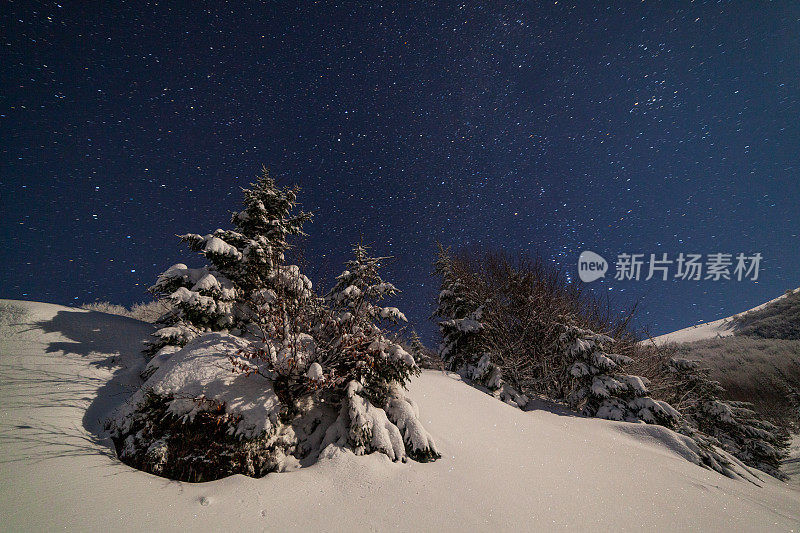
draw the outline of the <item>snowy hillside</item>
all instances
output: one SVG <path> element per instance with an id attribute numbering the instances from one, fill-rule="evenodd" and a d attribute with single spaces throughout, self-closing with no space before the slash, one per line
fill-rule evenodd
<path id="1" fill-rule="evenodd" d="M 742 313 L 653 338 L 657 345 L 675 344 L 666 348 L 674 350 L 675 357 L 698 360 L 710 369 L 711 375 L 725 390 L 725 399 L 752 403 L 755 410 L 781 426 L 798 429 L 798 420 L 796 391 L 800 391 L 800 289 L 796 289 Z M 791 483 L 800 486 L 800 446 L 797 434 L 784 465 L 784 470 L 791 478 Z"/>
<path id="2" fill-rule="evenodd" d="M 519 411 L 441 372 L 427 371 L 409 384 L 427 429 L 433 434 L 443 458 L 433 463 L 393 463 L 382 453 L 359 457 L 342 451 L 307 468 L 257 479 L 237 475 L 210 483 L 191 484 L 176 482 L 137 471 L 119 462 L 101 422 L 135 390 L 145 362 L 139 351 L 152 326 L 126 318 L 46 304 L 0 300 L 0 522 L 5 530 L 175 530 L 189 527 L 199 530 L 435 530 L 630 529 L 729 531 L 797 530 L 800 525 L 800 492 L 761 473 L 758 483 L 730 479 L 692 464 L 684 457 L 692 452 L 680 438 L 665 428 L 580 418 L 549 410 Z"/>
<path id="3" fill-rule="evenodd" d="M 747 314 L 752 312 L 761 310 L 768 306 L 785 298 L 788 294 L 784 294 L 780 296 L 741 313 L 709 322 L 698 324 L 669 333 L 655 337 L 652 340 L 657 344 L 663 344 L 669 342 L 683 343 L 715 338 L 727 337 L 733 335 L 744 323 Z M 794 289 L 793 293 L 800 293 L 800 288 Z"/>

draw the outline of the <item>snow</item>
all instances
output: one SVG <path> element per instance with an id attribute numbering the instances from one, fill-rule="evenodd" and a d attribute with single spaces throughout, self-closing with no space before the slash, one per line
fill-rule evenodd
<path id="1" fill-rule="evenodd" d="M 393 422 L 403 435 L 404 442 L 413 450 L 417 451 L 422 450 L 431 450 L 438 453 L 434 439 L 425 429 L 419 420 L 420 414 L 419 408 L 410 396 L 405 393 L 400 387 L 395 386 L 388 403 L 386 410 L 387 417 Z"/>
<path id="2" fill-rule="evenodd" d="M 750 312 L 759 310 L 786 297 L 786 293 L 776 298 L 768 301 L 744 312 L 739 314 L 700 324 L 695 325 L 679 330 L 652 338 L 652 341 L 657 344 L 662 344 L 670 342 L 681 343 L 685 343 L 708 339 L 733 336 L 738 326 L 737 318 Z M 800 287 L 791 292 L 800 292 Z"/>
<path id="3" fill-rule="evenodd" d="M 163 273 L 159 276 L 155 286 L 159 286 L 175 278 L 182 278 L 191 281 L 192 283 L 196 283 L 209 272 L 207 267 L 193 269 L 188 267 L 184 264 L 180 263 L 171 266 Z"/>
<path id="4" fill-rule="evenodd" d="M 636 410 L 638 416 L 647 423 L 656 423 L 657 418 L 671 419 L 676 421 L 680 419 L 680 414 L 668 403 L 648 397 L 639 397 L 630 401 L 629 406 Z"/>
<path id="5" fill-rule="evenodd" d="M 318 362 L 313 362 L 309 367 L 306 373 L 306 377 L 315 381 L 319 381 L 324 379 L 324 375 L 323 370 L 321 366 Z"/>
<path id="6" fill-rule="evenodd" d="M 266 346 L 271 355 L 272 361 L 275 367 L 288 371 L 294 366 L 304 368 L 308 361 L 315 359 L 316 343 L 312 336 L 304 333 L 291 333 L 289 338 L 285 340 L 281 343 L 276 341 L 270 341 Z"/>
<path id="7" fill-rule="evenodd" d="M 624 382 L 628 387 L 638 394 L 645 395 L 649 393 L 647 386 L 648 384 L 646 379 L 640 376 L 630 375 L 619 375 L 618 379 Z"/>
<path id="8" fill-rule="evenodd" d="M 476 320 L 469 318 L 465 318 L 463 319 L 454 319 L 441 321 L 440 324 L 456 328 L 458 330 L 464 333 L 468 333 L 480 331 L 483 327 L 482 323 Z"/>
<path id="9" fill-rule="evenodd" d="M 223 240 L 216 236 L 216 234 L 225 234 L 223 230 L 219 229 L 213 234 L 208 234 L 204 236 L 197 234 L 190 234 L 182 235 L 181 238 L 186 240 L 193 239 L 202 244 L 202 250 L 207 254 L 227 256 L 237 259 L 241 259 L 242 255 L 237 248 L 227 243 Z"/>
<path id="10" fill-rule="evenodd" d="M 177 325 L 161 328 L 152 334 L 166 340 L 180 344 L 184 344 L 196 336 L 196 333 L 188 327 L 184 325 Z"/>
<path id="11" fill-rule="evenodd" d="M 276 285 L 284 288 L 299 298 L 306 298 L 311 296 L 312 283 L 306 276 L 301 273 L 297 265 L 291 265 L 285 266 L 283 265 L 276 268 L 271 275 L 271 279 Z"/>
<path id="12" fill-rule="evenodd" d="M 338 300 L 342 300 L 347 299 L 354 300 L 358 299 L 361 295 L 361 290 L 357 287 L 353 285 L 350 285 L 344 289 L 338 296 Z"/>
<path id="13" fill-rule="evenodd" d="M 392 320 L 395 322 L 407 322 L 406 316 L 395 307 L 385 307 L 380 309 L 380 316 L 383 318 Z"/>
<path id="14" fill-rule="evenodd" d="M 372 340 L 368 348 L 370 352 L 378 352 L 381 357 L 390 358 L 393 360 L 401 361 L 410 366 L 415 367 L 417 366 L 412 356 L 402 348 L 402 346 L 382 337 Z"/>
<path id="15" fill-rule="evenodd" d="M 203 269 L 189 269 L 184 263 L 179 263 L 171 266 L 163 273 L 158 278 L 169 279 L 177 277 L 181 277 L 185 275 L 189 277 L 189 279 L 199 279 L 198 275 L 205 270 Z"/>
<path id="16" fill-rule="evenodd" d="M 172 414 L 190 420 L 207 404 L 196 400 L 200 398 L 225 405 L 226 412 L 241 417 L 236 429 L 236 436 L 252 438 L 263 433 L 270 433 L 276 425 L 280 406 L 269 380 L 257 374 L 247 375 L 233 371 L 229 357 L 238 358 L 237 351 L 250 347 L 248 343 L 233 335 L 218 333 L 210 333 L 194 339 L 183 348 L 165 358 L 161 356 L 159 365 L 144 384 L 115 415 L 116 422 L 123 427 L 139 403 L 144 400 L 145 391 L 151 391 L 162 396 L 174 396 L 167 410 Z M 148 370 L 153 367 L 152 360 Z"/>
<path id="17" fill-rule="evenodd" d="M 200 297 L 199 293 L 191 291 L 185 287 L 181 287 L 169 295 L 169 297 L 176 302 L 181 303 L 189 303 L 193 302 L 196 298 Z M 204 297 L 210 300 L 213 302 L 213 299 L 206 297 Z"/>
<path id="18" fill-rule="evenodd" d="M 222 288 L 219 282 L 215 276 L 210 273 L 208 273 L 199 280 L 191 289 L 191 291 L 198 292 L 202 290 L 206 291 L 219 290 Z"/>
<path id="19" fill-rule="evenodd" d="M 800 434 L 794 434 L 791 439 L 789 450 L 789 457 L 784 461 L 783 470 L 789 477 L 789 483 L 800 489 Z"/>
<path id="20" fill-rule="evenodd" d="M 101 424 L 137 388 L 144 361 L 139 352 L 153 327 L 127 318 L 46 304 L 0 300 L 0 522 L 5 530 L 196 530 L 362 531 L 366 530 L 447 531 L 552 530 L 556 529 L 609 530 L 796 531 L 800 525 L 800 489 L 761 475 L 760 485 L 731 479 L 691 463 L 692 441 L 662 427 L 580 418 L 554 408 L 523 412 L 465 384 L 456 375 L 426 370 L 408 385 L 425 426 L 443 457 L 434 463 L 393 462 L 381 454 L 358 456 L 333 446 L 315 466 L 255 479 L 239 475 L 208 483 L 192 484 L 171 481 L 135 470 L 118 461 Z"/>
<path id="21" fill-rule="evenodd" d="M 210 253 L 230 256 L 236 259 L 241 259 L 241 254 L 235 247 L 228 244 L 219 238 L 207 234 L 205 244 L 203 249 L 206 253 Z"/>
<path id="22" fill-rule="evenodd" d="M 346 401 L 342 409 L 342 413 L 336 422 L 327 430 L 323 444 L 323 450 L 320 456 L 330 456 L 336 452 L 331 448 L 343 448 L 348 441 L 356 443 L 355 454 L 360 455 L 374 451 L 382 452 L 392 461 L 406 461 L 406 452 L 404 442 L 399 428 L 389 420 L 386 411 L 373 405 L 366 399 L 358 394 L 363 388 L 357 381 L 350 381 L 346 388 Z M 350 420 L 350 427 L 345 427 L 344 420 Z"/>

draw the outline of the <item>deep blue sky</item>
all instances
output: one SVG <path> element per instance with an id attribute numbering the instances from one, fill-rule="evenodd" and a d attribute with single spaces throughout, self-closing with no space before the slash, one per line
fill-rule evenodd
<path id="1" fill-rule="evenodd" d="M 385 276 L 405 292 L 396 304 L 432 339 L 433 326 L 426 323 L 437 285 L 430 275 L 436 239 L 451 246 L 486 246 L 543 255 L 574 272 L 578 254 L 588 248 L 613 261 L 618 253 L 762 253 L 760 281 L 600 281 L 591 287 L 612 294 L 621 307 L 640 300 L 641 319 L 655 334 L 741 311 L 800 284 L 800 4 L 796 2 L 615 2 L 605 6 L 592 2 L 450 3 L 335 5 L 305 2 L 299 7 L 213 2 L 12 2 L 2 7 L 3 66 L 0 70 L 0 236 L 0 296 L 75 305 L 99 299 L 128 304 L 146 299 L 145 287 L 173 262 L 199 263 L 173 235 L 225 228 L 245 186 L 264 163 L 286 182 L 303 186 L 302 205 L 317 214 L 304 249 L 313 282 L 326 287 L 360 235 L 379 254 L 396 255 Z"/>

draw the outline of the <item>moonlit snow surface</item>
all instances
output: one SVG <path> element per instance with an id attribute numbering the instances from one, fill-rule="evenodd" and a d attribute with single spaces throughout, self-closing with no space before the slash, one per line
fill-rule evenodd
<path id="1" fill-rule="evenodd" d="M 406 531 L 591 529 L 736 531 L 797 530 L 800 525 L 800 491 L 762 475 L 761 485 L 727 478 L 686 461 L 679 447 L 663 429 L 568 416 L 545 410 L 521 412 L 441 372 L 426 371 L 410 384 L 410 393 L 419 405 L 422 422 L 435 438 L 443 457 L 434 463 L 393 463 L 381 454 L 359 457 L 344 451 L 332 453 L 312 467 L 256 479 L 238 475 L 210 483 L 192 484 L 172 481 L 132 469 L 118 461 L 100 422 L 134 392 L 145 361 L 138 351 L 152 326 L 125 318 L 47 304 L 0 300 L 0 522 L 3 530 L 196 530 L 349 531 L 398 529 Z"/>

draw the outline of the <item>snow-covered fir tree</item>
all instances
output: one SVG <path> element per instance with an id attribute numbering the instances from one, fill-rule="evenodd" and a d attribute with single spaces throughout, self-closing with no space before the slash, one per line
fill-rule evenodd
<path id="1" fill-rule="evenodd" d="M 383 320 L 394 322 L 406 322 L 406 318 L 396 307 L 381 307 L 377 303 L 400 292 L 394 285 L 382 279 L 379 272 L 382 265 L 390 257 L 370 257 L 367 248 L 360 244 L 353 246 L 353 258 L 346 263 L 346 270 L 337 276 L 335 285 L 326 298 L 332 308 L 338 310 L 337 319 L 343 323 L 351 324 L 353 328 L 379 329 L 377 323 Z"/>
<path id="2" fill-rule="evenodd" d="M 440 457 L 434 441 L 421 424 L 418 407 L 404 389 L 409 378 L 420 371 L 413 358 L 398 342 L 400 332 L 391 329 L 407 319 L 398 309 L 379 303 L 399 291 L 380 277 L 379 268 L 387 258 L 370 256 L 364 246 L 355 246 L 353 257 L 327 297 L 319 297 L 297 266 L 283 264 L 289 236 L 302 234 L 302 226 L 311 216 L 302 212 L 295 214 L 297 188 L 278 188 L 266 171 L 245 195 L 245 209 L 233 215 L 234 231 L 219 230 L 209 235 L 187 234 L 181 238 L 205 256 L 210 265 L 194 270 L 178 264 L 161 275 L 153 291 L 176 302 L 176 310 L 152 347 L 159 350 L 149 362 L 143 388 L 109 425 L 124 460 L 154 473 L 196 482 L 238 472 L 258 476 L 347 447 L 358 454 L 380 452 L 397 461 L 430 461 Z M 181 377 L 189 370 L 197 375 L 188 386 Z"/>
<path id="3" fill-rule="evenodd" d="M 164 319 L 165 326 L 155 333 L 156 340 L 149 344 L 148 352 L 154 354 L 167 345 L 182 346 L 199 333 L 210 331 L 241 331 L 247 329 L 265 311 L 262 307 L 272 304 L 279 292 L 294 298 L 303 298 L 310 295 L 311 283 L 294 265 L 284 265 L 284 254 L 290 247 L 288 240 L 291 236 L 304 235 L 302 226 L 313 218 L 309 212 L 296 212 L 298 187 L 279 187 L 264 167 L 258 179 L 249 189 L 244 189 L 244 208 L 232 215 L 233 230 L 218 229 L 209 235 L 186 234 L 179 237 L 193 250 L 203 255 L 209 264 L 200 268 L 189 268 L 184 264 L 175 264 L 162 274 L 150 289 L 158 298 L 167 298 L 175 304 L 176 310 Z"/>
<path id="4" fill-rule="evenodd" d="M 479 298 L 465 281 L 449 251 L 440 246 L 437 259 L 435 263 L 435 274 L 441 278 L 441 286 L 434 315 L 440 318 L 438 325 L 442 339 L 439 348 L 439 356 L 449 370 L 457 371 L 469 365 L 476 366 L 481 359 L 485 355 L 481 338 L 484 326 L 481 321 L 483 309 Z"/>
<path id="5" fill-rule="evenodd" d="M 386 257 L 371 257 L 364 245 L 358 244 L 353 248 L 354 258 L 346 263 L 346 270 L 340 274 L 334 287 L 326 297 L 333 318 L 327 329 L 331 333 L 326 345 L 327 355 L 321 359 L 320 378 L 323 382 L 345 384 L 344 396 L 338 421 L 327 431 L 325 443 L 346 444 L 357 453 L 383 452 L 394 460 L 405 460 L 406 455 L 418 461 L 434 460 L 439 457 L 434 441 L 421 425 L 417 406 L 405 392 L 404 388 L 408 379 L 420 371 L 413 357 L 387 331 L 387 326 L 406 321 L 406 317 L 396 308 L 379 305 L 382 300 L 399 292 L 394 285 L 382 279 L 379 271 Z"/>
<path id="6" fill-rule="evenodd" d="M 425 361 L 426 357 L 426 349 L 419 336 L 415 330 L 412 331 L 409 337 L 409 344 L 410 352 L 416 363 L 419 367 Z"/>
<path id="7" fill-rule="evenodd" d="M 438 325 L 442 339 L 440 343 L 438 354 L 448 370 L 454 371 L 473 382 L 486 388 L 494 396 L 511 405 L 522 408 L 528 403 L 529 398 L 503 380 L 501 368 L 493 360 L 493 354 L 487 347 L 486 336 L 491 335 L 483 319 L 485 306 L 490 300 L 482 300 L 474 286 L 470 284 L 450 253 L 440 245 L 434 273 L 441 278 L 441 287 L 437 300 L 437 307 L 433 316 L 440 318 Z"/>
<path id="8" fill-rule="evenodd" d="M 723 400 L 721 396 L 725 390 L 719 383 L 710 378 L 710 370 L 701 366 L 699 361 L 676 358 L 671 358 L 668 363 L 670 372 L 673 378 L 667 392 L 674 405 L 689 422 L 693 426 L 704 434 L 713 438 L 713 442 L 746 464 L 754 467 L 782 480 L 786 477 L 780 470 L 780 466 L 787 453 L 789 438 L 774 425 L 763 419 L 751 408 L 751 403 Z"/>
<path id="9" fill-rule="evenodd" d="M 588 416 L 620 421 L 643 422 L 674 428 L 680 421 L 680 415 L 669 403 L 649 397 L 648 382 L 645 378 L 624 373 L 623 366 L 633 362 L 629 357 L 612 353 L 605 348 L 613 344 L 611 337 L 578 327 L 570 317 L 565 317 L 564 322 L 560 324 L 559 349 L 565 356 L 567 376 L 563 378 L 564 397 L 570 405 Z"/>

